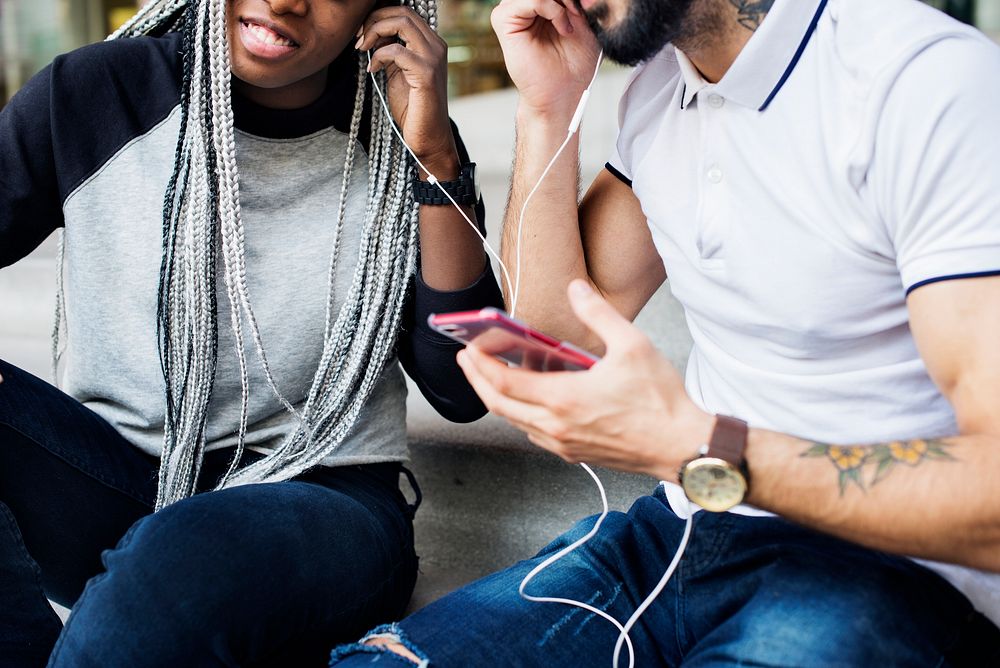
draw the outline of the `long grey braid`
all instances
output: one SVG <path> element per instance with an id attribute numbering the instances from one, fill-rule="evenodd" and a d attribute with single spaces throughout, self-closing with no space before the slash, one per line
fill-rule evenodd
<path id="1" fill-rule="evenodd" d="M 334 307 L 334 279 L 346 214 L 348 185 L 352 179 L 368 85 L 365 60 L 359 58 L 356 93 L 330 260 L 324 343 L 321 358 L 305 401 L 298 411 L 286 400 L 274 382 L 248 293 L 230 86 L 231 73 L 225 16 L 228 0 L 153 0 L 108 39 L 157 34 L 180 28 L 185 41 L 180 126 L 174 166 L 163 204 L 163 249 L 158 300 L 158 342 L 165 385 L 166 416 L 156 509 L 194 494 L 204 454 L 206 426 L 218 357 L 218 312 L 216 296 L 216 268 L 219 255 L 241 377 L 242 397 L 238 444 L 232 465 L 218 487 L 286 480 L 312 468 L 337 449 L 355 425 L 363 406 L 392 356 L 406 294 L 417 263 L 418 210 L 411 193 L 413 166 L 384 114 L 371 113 L 368 192 L 357 266 L 339 311 Z M 299 421 L 298 428 L 262 459 L 241 467 L 248 417 L 249 395 L 247 340 L 252 345 L 270 390 Z M 438 27 L 435 0 L 406 0 L 434 29 Z"/>

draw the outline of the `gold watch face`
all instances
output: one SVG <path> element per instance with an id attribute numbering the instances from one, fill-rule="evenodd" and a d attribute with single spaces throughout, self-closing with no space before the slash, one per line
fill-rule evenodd
<path id="1" fill-rule="evenodd" d="M 741 503 L 746 495 L 747 485 L 745 478 L 736 467 L 724 460 L 710 457 L 701 457 L 686 464 L 682 471 L 682 484 L 687 497 L 705 510 L 713 512 L 724 512 Z"/>

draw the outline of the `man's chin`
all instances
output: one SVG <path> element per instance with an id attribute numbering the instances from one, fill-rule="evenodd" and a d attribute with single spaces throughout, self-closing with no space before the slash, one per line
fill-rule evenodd
<path id="1" fill-rule="evenodd" d="M 626 66 L 634 66 L 652 58 L 668 44 L 681 36 L 684 32 L 691 6 L 697 0 L 630 0 L 622 16 L 614 17 L 606 0 L 599 0 L 585 15 L 589 26 L 602 47 L 607 58 Z"/>
<path id="2" fill-rule="evenodd" d="M 617 36 L 604 33 L 595 35 L 603 51 L 605 58 L 627 67 L 633 67 L 652 58 L 666 46 L 667 42 L 642 44 L 630 43 L 617 39 Z"/>
<path id="3" fill-rule="evenodd" d="M 604 53 L 604 57 L 625 66 L 634 66 L 652 57 L 666 45 L 665 41 L 661 43 L 652 43 L 648 38 L 644 40 L 635 36 L 628 26 L 609 20 L 606 9 L 600 16 L 585 14 L 589 25 Z"/>

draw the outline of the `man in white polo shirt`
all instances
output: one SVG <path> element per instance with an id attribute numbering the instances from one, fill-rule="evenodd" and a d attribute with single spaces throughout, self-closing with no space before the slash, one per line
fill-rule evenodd
<path id="1" fill-rule="evenodd" d="M 1000 50 L 984 36 L 913 0 L 582 0 L 582 7 L 550 0 L 504 0 L 493 16 L 513 81 L 519 87 L 518 150 L 504 242 L 508 266 L 522 261 L 518 316 L 546 332 L 605 353 L 588 373 L 545 374 L 507 368 L 472 347 L 460 357 L 464 370 L 489 407 L 526 431 L 535 443 L 565 458 L 655 475 L 666 483 L 625 514 L 611 514 L 594 539 L 534 579 L 527 593 L 583 601 L 625 622 L 666 571 L 694 509 L 693 530 L 677 571 L 631 632 L 637 665 L 1000 665 L 1000 323 Z M 452 594 L 369 641 L 439 666 L 466 665 L 488 655 L 490 665 L 608 665 L 619 631 L 580 608 L 526 602 L 516 593 L 520 579 L 544 558 L 588 532 L 591 518 L 534 558 Z M 639 65 L 621 101 L 618 149 L 578 206 L 576 138 L 532 199 L 521 235 L 517 230 L 521 204 L 561 142 L 597 59 L 598 42 L 609 58 Z M 685 382 L 630 322 L 668 275 L 695 339 Z"/>

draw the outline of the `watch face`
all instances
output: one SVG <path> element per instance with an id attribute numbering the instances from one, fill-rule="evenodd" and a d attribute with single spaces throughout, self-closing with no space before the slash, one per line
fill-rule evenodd
<path id="1" fill-rule="evenodd" d="M 480 199 L 481 192 L 478 166 L 474 163 L 471 163 L 472 178 L 474 187 L 474 191 L 476 202 Z"/>
<path id="2" fill-rule="evenodd" d="M 724 460 L 708 457 L 702 457 L 689 462 L 683 469 L 682 485 L 689 499 L 706 510 L 713 512 L 723 512 L 741 503 L 747 491 L 746 480 L 736 467 Z"/>

